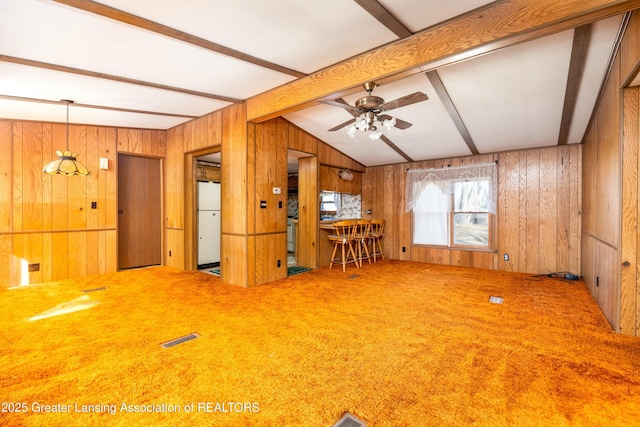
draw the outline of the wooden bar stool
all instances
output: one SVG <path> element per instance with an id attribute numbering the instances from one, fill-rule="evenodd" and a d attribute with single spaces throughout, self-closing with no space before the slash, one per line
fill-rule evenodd
<path id="1" fill-rule="evenodd" d="M 372 244 L 372 251 L 371 255 L 376 263 L 377 259 L 377 255 L 384 259 L 384 256 L 382 247 L 381 242 L 384 237 L 385 220 L 371 220 L 371 229 L 370 233 Z"/>
<path id="2" fill-rule="evenodd" d="M 356 241 L 357 251 L 360 267 L 362 267 L 364 258 L 371 264 L 371 256 L 369 251 L 369 247 L 372 241 L 371 236 L 371 220 L 357 220 L 357 226 L 355 235 Z"/>
<path id="3" fill-rule="evenodd" d="M 329 268 L 331 269 L 334 263 L 341 264 L 344 273 L 346 270 L 346 265 L 350 263 L 355 263 L 356 267 L 360 267 L 356 253 L 354 249 L 354 245 L 356 242 L 355 235 L 357 224 L 357 222 L 353 220 L 336 221 L 333 225 L 334 229 L 334 233 L 329 236 L 329 240 L 334 243 L 334 247 Z M 340 246 L 341 257 L 336 258 L 336 254 Z"/>

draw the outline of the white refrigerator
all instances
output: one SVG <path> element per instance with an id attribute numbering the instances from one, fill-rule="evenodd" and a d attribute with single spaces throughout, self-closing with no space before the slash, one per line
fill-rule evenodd
<path id="1" fill-rule="evenodd" d="M 221 238 L 220 217 L 221 196 L 220 193 L 220 184 L 211 182 L 197 182 L 197 194 L 198 198 L 197 213 L 198 245 L 198 268 L 213 266 L 220 263 L 220 242 Z"/>

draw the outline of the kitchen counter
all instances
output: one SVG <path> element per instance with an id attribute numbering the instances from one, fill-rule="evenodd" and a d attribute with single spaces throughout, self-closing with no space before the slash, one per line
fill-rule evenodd
<path id="1" fill-rule="evenodd" d="M 319 228 L 327 230 L 327 229 L 331 229 L 333 228 L 333 224 L 340 221 L 351 220 L 359 220 L 362 218 L 336 218 L 334 219 L 320 220 L 319 223 Z"/>

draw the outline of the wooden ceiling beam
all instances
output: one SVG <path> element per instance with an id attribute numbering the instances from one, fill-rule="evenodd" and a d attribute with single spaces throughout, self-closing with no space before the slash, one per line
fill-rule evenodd
<path id="1" fill-rule="evenodd" d="M 431 70 L 475 57 L 512 45 L 570 29 L 631 10 L 640 8 L 640 0 L 566 0 L 562 2 L 555 0 L 507 0 L 494 2 L 461 17 L 427 29 L 414 35 L 357 56 L 302 78 L 247 99 L 247 114 L 250 121 L 259 122 L 315 105 L 317 100 L 326 97 L 338 98 L 368 81 L 391 80 L 396 76 L 403 76 Z"/>
<path id="2" fill-rule="evenodd" d="M 382 5 L 376 0 L 353 0 L 387 28 L 400 38 L 405 38 L 411 36 L 413 33 L 407 28 L 393 15 Z"/>
<path id="3" fill-rule="evenodd" d="M 243 101 L 237 99 L 209 93 L 171 86 L 113 75 L 54 64 L 47 63 L 21 58 L 14 57 L 0 54 L 0 62 L 4 62 L 22 65 L 62 72 L 90 77 L 97 78 L 153 88 L 202 97 L 215 100 L 232 103 L 240 103 Z"/>
<path id="4" fill-rule="evenodd" d="M 140 17 L 90 0 L 53 0 L 53 1 L 88 12 L 143 29 L 215 52 L 224 55 L 265 68 L 298 78 L 306 76 L 306 74 L 267 61 L 184 32 Z"/>
<path id="5" fill-rule="evenodd" d="M 568 143 L 568 137 L 575 110 L 580 85 L 584 71 L 589 43 L 591 35 L 591 25 L 587 24 L 576 28 L 574 34 L 570 62 L 562 114 L 558 141 L 558 145 L 563 145 Z"/>
<path id="6" fill-rule="evenodd" d="M 398 154 L 404 158 L 407 162 L 414 162 L 415 160 L 413 159 L 403 151 L 396 145 L 387 137 L 383 134 L 380 139 L 384 142 Z"/>
<path id="7" fill-rule="evenodd" d="M 74 107 L 104 110 L 122 112 L 142 114 L 190 119 L 195 119 L 199 117 L 197 116 L 180 114 L 154 111 L 131 109 L 100 105 L 79 103 L 73 102 Z M 0 94 L 0 99 L 6 100 L 26 102 L 56 105 L 67 105 L 69 101 L 63 100 L 59 101 L 35 98 L 23 97 L 8 95 L 4 95 Z"/>
<path id="8" fill-rule="evenodd" d="M 471 153 L 474 155 L 480 154 L 468 130 L 455 106 L 437 72 L 436 70 L 425 73 L 427 76 L 441 101 L 455 125 L 458 131 L 467 145 Z"/>

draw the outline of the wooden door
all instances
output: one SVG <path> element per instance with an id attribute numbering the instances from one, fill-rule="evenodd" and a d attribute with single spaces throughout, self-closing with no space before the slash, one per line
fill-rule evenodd
<path id="1" fill-rule="evenodd" d="M 162 239 L 161 220 L 162 216 L 161 203 L 161 165 L 159 159 L 133 156 L 118 154 L 118 269 L 124 269 L 161 264 L 162 246 Z"/>

